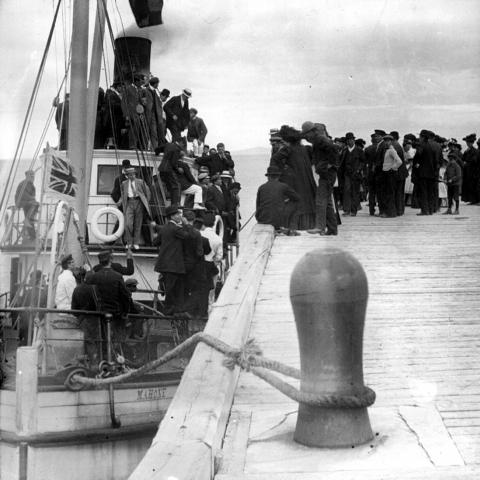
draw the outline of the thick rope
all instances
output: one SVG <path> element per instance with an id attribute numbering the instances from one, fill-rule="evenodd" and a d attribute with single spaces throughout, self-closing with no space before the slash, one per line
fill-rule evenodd
<path id="1" fill-rule="evenodd" d="M 99 388 L 114 384 L 120 383 L 143 374 L 164 364 L 190 350 L 199 343 L 203 343 L 225 355 L 224 365 L 232 370 L 237 364 L 243 370 L 249 371 L 269 384 L 296 402 L 318 407 L 331 408 L 358 408 L 367 407 L 373 404 L 375 400 L 375 392 L 366 386 L 353 394 L 346 395 L 340 394 L 315 394 L 301 391 L 267 371 L 271 370 L 299 380 L 301 375 L 299 370 L 276 361 L 263 357 L 261 350 L 253 339 L 249 339 L 242 348 L 234 348 L 222 341 L 210 335 L 200 332 L 195 334 L 156 360 L 148 363 L 139 368 L 116 376 L 104 378 L 90 378 L 79 374 L 75 374 L 68 378 L 65 383 L 67 388 L 78 390 L 80 386 L 87 386 Z"/>

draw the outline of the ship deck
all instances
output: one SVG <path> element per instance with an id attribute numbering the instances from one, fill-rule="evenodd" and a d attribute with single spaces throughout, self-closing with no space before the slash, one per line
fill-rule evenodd
<path id="1" fill-rule="evenodd" d="M 226 284 L 225 296 L 219 298 L 214 324 L 209 321 L 206 331 L 234 345 L 242 344 L 247 337 L 256 338 L 265 356 L 299 368 L 300 364 L 296 331 L 289 296 L 290 275 L 298 260 L 308 251 L 325 246 L 335 246 L 350 252 L 361 262 L 368 278 L 369 294 L 364 340 L 364 382 L 377 392 L 376 403 L 368 409 L 375 438 L 365 445 L 340 449 L 318 449 L 305 447 L 293 441 L 298 405 L 250 373 L 236 370 L 227 374 L 220 355 L 202 346 L 195 353 L 150 450 L 131 479 L 138 480 L 146 472 L 159 467 L 158 475 L 173 474 L 183 478 L 209 478 L 214 473 L 216 480 L 275 480 L 480 479 L 480 262 L 478 233 L 480 229 L 480 207 L 461 205 L 461 215 L 417 217 L 417 210 L 407 209 L 405 216 L 394 219 L 371 218 L 365 208 L 355 217 L 344 218 L 338 236 L 319 237 L 306 234 L 295 237 L 277 236 L 273 242 L 263 227 L 257 225 L 232 274 L 235 285 Z M 259 275 L 260 262 L 266 267 Z"/>

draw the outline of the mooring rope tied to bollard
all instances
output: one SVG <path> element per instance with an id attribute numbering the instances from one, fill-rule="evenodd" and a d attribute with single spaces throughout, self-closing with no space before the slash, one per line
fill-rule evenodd
<path id="1" fill-rule="evenodd" d="M 78 390 L 87 386 L 99 388 L 114 384 L 121 383 L 150 371 L 172 360 L 200 343 L 204 343 L 225 356 L 224 365 L 231 370 L 237 365 L 243 370 L 250 372 L 266 382 L 294 401 L 312 406 L 328 408 L 361 408 L 371 406 L 375 401 L 375 391 L 365 386 L 353 394 L 313 394 L 301 391 L 268 371 L 271 370 L 286 376 L 299 380 L 301 376 L 300 370 L 277 361 L 263 357 L 262 351 L 254 339 L 250 339 L 240 348 L 232 347 L 226 343 L 208 334 L 198 332 L 159 358 L 140 367 L 115 376 L 104 378 L 92 378 L 84 376 L 81 372 L 72 372 L 65 381 L 66 388 L 70 390 Z"/>

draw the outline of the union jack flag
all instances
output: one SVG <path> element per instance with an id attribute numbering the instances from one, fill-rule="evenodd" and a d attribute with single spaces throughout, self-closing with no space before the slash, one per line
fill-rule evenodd
<path id="1" fill-rule="evenodd" d="M 64 154 L 57 151 L 49 147 L 46 152 L 47 164 L 47 190 L 65 197 L 71 200 L 76 196 L 77 186 L 77 180 L 74 169 Z"/>

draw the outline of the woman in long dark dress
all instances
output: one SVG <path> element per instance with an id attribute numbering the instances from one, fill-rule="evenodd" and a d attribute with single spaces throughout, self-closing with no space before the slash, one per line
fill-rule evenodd
<path id="1" fill-rule="evenodd" d="M 314 228 L 315 224 L 315 201 L 316 185 L 313 174 L 310 157 L 307 148 L 300 144 L 301 138 L 301 132 L 291 127 L 283 125 L 280 130 L 279 135 L 287 144 L 271 155 L 270 166 L 276 166 L 283 172 L 280 181 L 285 183 L 295 190 L 301 199 L 294 204 L 287 204 L 285 210 L 285 227 L 290 229 L 303 230 Z"/>

